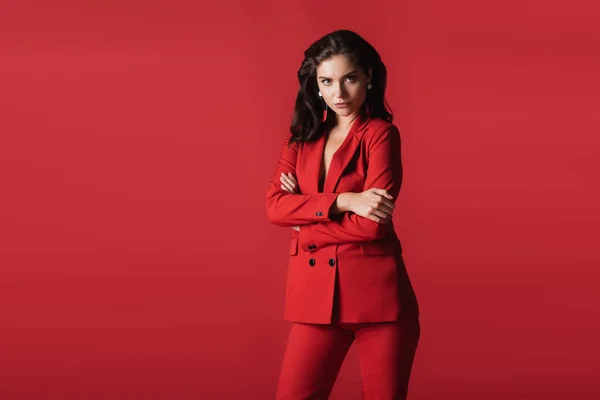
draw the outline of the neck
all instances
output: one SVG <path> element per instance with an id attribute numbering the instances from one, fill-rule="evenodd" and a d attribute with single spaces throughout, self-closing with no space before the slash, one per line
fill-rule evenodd
<path id="1" fill-rule="evenodd" d="M 339 128 L 346 129 L 350 127 L 354 121 L 358 116 L 360 112 L 360 111 L 357 112 L 352 114 L 348 116 L 342 117 L 338 115 L 336 118 L 336 124 Z"/>

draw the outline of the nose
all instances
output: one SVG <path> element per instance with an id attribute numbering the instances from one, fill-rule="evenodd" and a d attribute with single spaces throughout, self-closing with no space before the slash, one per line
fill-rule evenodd
<path id="1" fill-rule="evenodd" d="M 339 82 L 335 87 L 334 93 L 334 97 L 338 99 L 342 99 L 345 97 L 346 93 L 345 87 L 344 87 L 343 83 Z"/>

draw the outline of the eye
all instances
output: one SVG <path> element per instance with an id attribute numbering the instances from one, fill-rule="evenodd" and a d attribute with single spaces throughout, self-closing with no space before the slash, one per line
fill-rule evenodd
<path id="1" fill-rule="evenodd" d="M 328 85 L 329 83 L 329 79 L 325 79 L 321 80 L 321 83 L 325 84 L 323 85 Z"/>
<path id="2" fill-rule="evenodd" d="M 356 82 L 356 77 L 351 75 L 352 76 L 349 76 L 345 79 L 348 81 L 353 83 Z"/>

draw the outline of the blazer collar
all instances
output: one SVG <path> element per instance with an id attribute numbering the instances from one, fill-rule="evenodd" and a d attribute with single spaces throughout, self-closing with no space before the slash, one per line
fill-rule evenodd
<path id="1" fill-rule="evenodd" d="M 354 120 L 346 137 L 341 145 L 333 155 L 331 162 L 324 184 L 323 193 L 333 193 L 339 181 L 342 174 L 354 155 L 360 143 L 365 130 L 366 126 L 370 119 L 364 110 Z M 310 186 L 309 190 L 314 193 L 318 192 L 318 188 L 320 169 L 323 162 L 324 149 L 328 134 L 326 131 L 314 144 L 310 150 L 308 156 L 308 165 L 314 166 L 311 172 Z"/>

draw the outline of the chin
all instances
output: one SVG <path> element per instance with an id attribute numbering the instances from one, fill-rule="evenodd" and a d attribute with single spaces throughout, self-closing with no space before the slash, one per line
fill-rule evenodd
<path id="1" fill-rule="evenodd" d="M 347 109 L 342 109 L 335 112 L 340 116 L 349 116 L 355 112 L 355 110 Z"/>

